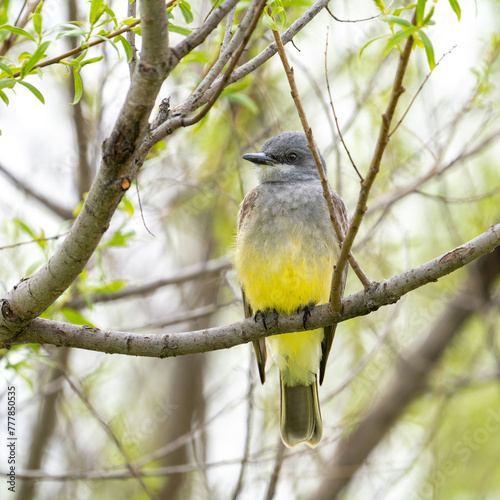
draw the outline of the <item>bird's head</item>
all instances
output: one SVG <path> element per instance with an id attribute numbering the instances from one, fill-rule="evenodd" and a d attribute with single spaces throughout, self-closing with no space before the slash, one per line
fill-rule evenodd
<path id="1" fill-rule="evenodd" d="M 308 142 L 305 134 L 301 132 L 282 132 L 267 141 L 263 146 L 260 153 L 252 153 L 243 155 L 243 159 L 247 160 L 262 167 L 259 173 L 259 178 L 261 183 L 277 182 L 292 182 L 312 180 L 318 180 L 319 178 L 312 154 L 308 146 Z M 326 174 L 326 165 L 324 159 L 320 156 L 324 170 Z"/>

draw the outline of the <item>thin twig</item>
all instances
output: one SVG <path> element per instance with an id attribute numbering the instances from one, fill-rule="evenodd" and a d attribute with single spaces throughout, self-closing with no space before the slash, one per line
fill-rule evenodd
<path id="1" fill-rule="evenodd" d="M 275 459 L 274 466 L 270 479 L 267 490 L 265 500 L 273 500 L 276 492 L 276 489 L 283 462 L 285 452 L 286 448 L 282 441 L 280 440 L 277 446 L 276 455 Z"/>
<path id="2" fill-rule="evenodd" d="M 125 466 L 129 471 L 137 480 L 148 497 L 152 500 L 157 500 L 157 496 L 151 491 L 145 483 L 141 474 L 132 463 L 132 461 L 119 439 L 110 427 L 98 413 L 84 394 L 63 367 L 61 367 L 61 371 L 62 371 L 66 380 L 72 389 L 77 395 L 92 415 L 97 421 L 114 444 L 122 456 L 125 460 Z"/>
<path id="3" fill-rule="evenodd" d="M 325 49 L 325 76 L 330 105 L 331 107 L 334 118 L 337 131 L 341 142 L 349 158 L 349 159 L 361 182 L 364 180 L 355 163 L 345 142 L 339 125 L 338 120 L 334 106 L 329 82 L 328 69 L 328 61 L 327 57 L 328 53 L 328 43 L 329 27 L 327 27 L 327 31 Z"/>
<path id="4" fill-rule="evenodd" d="M 137 60 L 137 50 L 135 42 L 135 34 L 131 29 L 127 33 L 127 40 L 130 45 L 132 49 L 132 58 L 129 64 L 130 79 L 132 79 L 136 66 Z M 135 18 L 137 9 L 136 0 L 134 0 L 128 3 L 127 16 L 130 18 Z"/>
<path id="5" fill-rule="evenodd" d="M 87 49 L 105 42 L 106 41 L 101 38 L 88 43 L 83 46 L 81 45 L 62 54 L 53 58 L 43 61 L 33 66 L 33 70 L 39 68 L 46 67 L 60 62 L 64 59 L 82 52 Z M 140 20 L 136 20 L 129 25 L 104 36 L 108 39 L 111 39 L 119 35 L 129 31 L 140 23 Z M 17 71 L 13 76 L 15 78 L 21 75 L 21 71 Z"/>
<path id="6" fill-rule="evenodd" d="M 43 242 L 49 241 L 56 240 L 67 235 L 69 233 L 67 232 L 57 235 L 46 237 L 38 238 L 27 241 L 15 243 L 13 244 L 2 246 L 0 247 L 0 251 L 15 248 L 26 245 Z"/>
<path id="7" fill-rule="evenodd" d="M 254 15 L 251 23 L 241 43 L 233 56 L 227 69 L 218 85 L 216 90 L 202 110 L 196 115 L 190 118 L 182 118 L 182 126 L 185 127 L 190 126 L 200 121 L 205 116 L 215 103 L 224 89 L 236 65 L 247 45 L 253 32 L 256 28 L 261 15 L 266 5 L 266 0 L 260 0 L 256 6 L 254 11 Z"/>
<path id="8" fill-rule="evenodd" d="M 338 239 L 342 243 L 344 236 L 343 231 L 337 218 L 335 208 L 329 186 L 314 139 L 311 128 L 309 124 L 300 98 L 293 71 L 289 63 L 279 32 L 273 30 L 273 33 L 277 47 L 278 53 L 282 62 L 289 84 L 291 92 L 300 120 L 308 141 L 308 146 L 314 159 L 323 190 L 323 195 L 327 204 L 328 209 L 331 222 Z M 348 258 L 354 271 L 362 283 L 365 289 L 370 288 L 371 282 L 365 274 L 353 256 L 349 254 Z"/>
<path id="9" fill-rule="evenodd" d="M 251 431 L 253 416 L 253 412 L 254 408 L 253 403 L 254 375 L 253 371 L 255 367 L 252 354 L 250 355 L 248 373 L 248 389 L 246 398 L 247 400 L 247 416 L 246 431 L 244 451 L 241 461 L 240 471 L 235 489 L 232 497 L 233 500 L 237 500 L 242 490 L 243 486 L 246 468 L 250 454 Z"/>
<path id="10" fill-rule="evenodd" d="M 326 9 L 329 14 L 332 18 L 338 22 L 345 23 L 355 23 L 364 22 L 375 19 L 379 18 L 382 14 L 381 13 L 370 17 L 354 20 L 344 20 L 339 18 L 332 13 L 328 6 L 326 6 Z"/>
<path id="11" fill-rule="evenodd" d="M 0 164 L 0 171 L 19 189 L 39 202 L 50 210 L 55 214 L 64 220 L 69 220 L 74 218 L 73 211 L 66 208 L 55 203 L 52 198 L 43 195 L 38 193 L 27 184 L 22 181 L 15 176 L 6 168 Z"/>
<path id="12" fill-rule="evenodd" d="M 413 45 L 413 38 L 409 37 L 401 54 L 387 109 L 383 115 L 378 137 L 369 170 L 365 178 L 361 183 L 361 187 L 356 208 L 344 240 L 342 244 L 339 258 L 333 274 L 331 292 L 331 301 L 334 312 L 339 313 L 341 308 L 342 280 L 342 273 L 344 265 L 347 260 L 356 236 L 367 208 L 367 201 L 372 186 L 380 168 L 382 158 L 389 140 L 390 125 L 393 118 L 396 107 L 400 97 L 405 90 L 402 84 L 410 56 Z"/>
<path id="13" fill-rule="evenodd" d="M 65 303 L 65 307 L 75 309 L 80 309 L 84 307 L 89 303 L 93 304 L 113 301 L 140 296 L 144 297 L 149 294 L 153 293 L 160 288 L 172 285 L 180 285 L 184 283 L 198 279 L 203 276 L 207 276 L 212 275 L 217 276 L 225 272 L 231 268 L 231 264 L 229 260 L 225 258 L 220 258 L 182 268 L 174 275 L 165 278 L 161 278 L 138 286 L 130 286 L 112 293 L 91 294 L 84 299 L 80 297 L 71 300 Z"/>
<path id="14" fill-rule="evenodd" d="M 234 22 L 236 9 L 236 4 L 231 10 L 228 15 L 227 17 L 226 24 L 223 41 L 220 50 L 221 54 L 225 51 L 231 39 L 232 35 L 232 30 Z"/>
<path id="15" fill-rule="evenodd" d="M 450 50 L 442 55 L 435 65 L 435 67 L 430 71 L 428 73 L 410 102 L 407 108 L 393 130 L 389 133 L 388 138 L 390 138 L 394 134 L 405 118 L 413 105 L 416 99 L 420 93 L 430 77 L 434 71 L 439 65 L 444 58 L 446 56 L 452 52 L 456 48 L 455 44 Z"/>
<path id="16" fill-rule="evenodd" d="M 277 47 L 278 53 L 285 71 L 291 91 L 291 95 L 295 104 L 302 126 L 308 141 L 308 145 L 314 160 L 322 186 L 323 191 L 323 195 L 327 204 L 328 209 L 331 222 L 339 241 L 343 241 L 344 237 L 343 231 L 339 221 L 338 221 L 330 189 L 316 145 L 313 134 L 305 113 L 299 94 L 295 80 L 293 70 L 290 65 L 279 33 L 276 29 L 272 31 Z"/>

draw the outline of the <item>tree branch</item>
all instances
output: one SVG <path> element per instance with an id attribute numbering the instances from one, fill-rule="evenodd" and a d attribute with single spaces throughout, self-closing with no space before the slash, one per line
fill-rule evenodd
<path id="1" fill-rule="evenodd" d="M 76 309 L 83 308 L 89 301 L 93 304 L 98 303 L 114 301 L 122 299 L 143 296 L 153 293 L 160 288 L 171 285 L 179 285 L 199 278 L 203 276 L 214 275 L 218 275 L 231 268 L 231 264 L 228 259 L 222 258 L 198 264 L 181 269 L 176 275 L 160 279 L 138 286 L 131 286 L 113 293 L 93 294 L 85 298 L 79 297 L 71 300 L 65 303 L 65 307 Z"/>
<path id="2" fill-rule="evenodd" d="M 354 241 L 367 208 L 367 202 L 370 191 L 376 176 L 379 172 L 381 161 L 389 140 L 390 127 L 399 98 L 405 89 L 402 84 L 413 46 L 413 38 L 409 37 L 401 54 L 388 105 L 386 111 L 382 116 L 382 120 L 376 145 L 368 172 L 364 180 L 361 181 L 361 187 L 355 211 L 341 247 L 341 251 L 334 271 L 331 288 L 331 294 L 332 306 L 335 312 L 339 312 L 341 304 L 342 284 L 342 277 L 343 269 L 351 251 Z"/>
<path id="3" fill-rule="evenodd" d="M 183 126 L 183 122 L 184 118 L 200 107 L 209 102 L 213 94 L 218 91 L 223 76 L 219 76 L 203 96 L 198 99 L 195 105 L 191 106 L 187 106 L 188 101 L 177 107 L 171 117 L 152 132 L 143 145 L 137 159 L 138 162 L 143 162 L 151 147 L 166 136 L 173 133 L 177 129 Z M 258 55 L 232 72 L 225 86 L 226 87 L 239 80 L 255 70 L 269 60 L 277 51 L 276 43 L 272 43 L 263 51 Z M 300 31 L 328 4 L 329 0 L 319 0 L 311 7 L 285 31 L 282 37 L 283 44 L 290 42 L 296 34 Z M 185 49 L 181 44 L 180 44 L 173 49 L 179 57 Z"/>
<path id="4" fill-rule="evenodd" d="M 162 358 L 172 356 L 205 352 L 233 347 L 266 336 L 282 333 L 304 331 L 303 314 L 294 314 L 271 317 L 267 323 L 267 330 L 263 325 L 252 318 L 225 326 L 183 333 L 143 334 L 115 331 L 105 331 L 94 328 L 36 318 L 19 333 L 11 337 L 0 340 L 0 348 L 8 348 L 14 345 L 31 343 L 73 347 L 103 352 Z M 370 289 L 361 291 L 344 299 L 342 303 L 342 311 L 338 316 L 333 313 L 329 304 L 318 306 L 313 309 L 307 323 L 309 329 L 315 329 L 371 313 L 383 306 L 395 303 L 405 294 L 452 272 L 490 252 L 500 245 L 500 223 L 477 237 L 445 254 L 418 267 L 380 283 L 374 283 Z"/>
<path id="5" fill-rule="evenodd" d="M 408 405 L 428 384 L 428 376 L 453 338 L 459 333 L 461 328 L 470 316 L 484 307 L 489 298 L 488 292 L 492 284 L 500 275 L 500 246 L 495 251 L 479 260 L 471 269 L 468 277 L 461 290 L 449 304 L 444 312 L 428 333 L 423 343 L 411 354 L 400 360 L 386 390 L 374 403 L 372 408 L 355 430 L 340 441 L 335 458 L 326 468 L 324 478 L 321 486 L 313 497 L 318 500 L 326 498 L 333 499 L 339 495 L 371 452 L 381 441 Z M 409 364 L 408 359 L 415 360 Z"/>
<path id="6" fill-rule="evenodd" d="M 1 302 L 0 335 L 10 332 L 18 331 L 31 320 L 39 315 L 65 291 L 83 269 L 95 250 L 102 236 L 108 227 L 112 216 L 123 194 L 131 186 L 131 178 L 135 168 L 134 161 L 136 150 L 147 130 L 149 116 L 154 105 L 156 97 L 169 69 L 168 24 L 164 1 L 160 0 L 144 0 L 141 9 L 141 22 L 143 38 L 142 53 L 125 101 L 110 137 L 104 142 L 102 162 L 85 202 L 66 239 L 43 268 L 11 289 Z"/>
<path id="7" fill-rule="evenodd" d="M 54 203 L 52 199 L 36 192 L 36 191 L 13 175 L 10 171 L 1 164 L 0 165 L 0 170 L 17 188 L 33 198 L 49 209 L 56 215 L 64 220 L 69 220 L 73 218 L 73 214 L 71 210 L 66 209 L 66 208 Z"/>

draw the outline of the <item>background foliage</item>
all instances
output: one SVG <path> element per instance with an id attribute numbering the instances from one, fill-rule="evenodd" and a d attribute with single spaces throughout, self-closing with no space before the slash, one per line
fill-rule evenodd
<path id="1" fill-rule="evenodd" d="M 20 476 L 26 470 L 44 478 L 39 482 L 18 479 L 18 499 L 150 498 L 129 467 L 155 473 L 144 482 L 161 498 L 311 498 L 325 476 L 339 440 L 353 429 L 385 389 L 399 359 L 418 364 L 411 354 L 456 296 L 469 271 L 465 269 L 406 296 L 395 305 L 339 325 L 321 398 L 326 431 L 320 447 L 283 450 L 279 442 L 277 372 L 271 363 L 267 385 L 260 387 L 249 346 L 164 360 L 113 356 L 87 351 L 24 346 L 1 352 L 0 396 L 5 400 L 7 386 L 17 386 Z M 374 280 L 386 279 L 443 253 L 484 231 L 498 221 L 500 200 L 498 80 L 499 61 L 498 2 L 420 1 L 416 4 L 354 1 L 330 2 L 331 15 L 323 10 L 287 47 L 310 122 L 329 168 L 330 182 L 353 208 L 360 182 L 340 142 L 330 103 L 331 97 L 344 139 L 359 170 L 366 173 L 394 76 L 400 44 L 411 34 L 417 39 L 395 120 L 405 119 L 391 138 L 354 251 L 367 274 Z M 154 147 L 134 186 L 129 190 L 89 265 L 69 290 L 44 313 L 44 317 L 126 331 L 187 331 L 235 321 L 243 317 L 237 278 L 226 264 L 232 250 L 238 204 L 256 181 L 255 172 L 240 159 L 243 153 L 258 150 L 265 140 L 279 131 L 301 129 L 280 63 L 275 59 L 226 89 L 210 113 L 193 127 L 178 130 Z M 100 162 L 101 142 L 107 137 L 125 96 L 134 49 L 126 35 L 136 19 L 127 12 L 127 2 L 49 0 L 31 4 L 31 18 L 19 29 L 22 1 L 0 1 L 0 194 L 0 284 L 4 291 L 45 263 L 68 230 Z M 498 315 L 498 286 L 487 303 L 472 301 L 467 305 L 476 311 L 435 366 L 429 366 L 430 377 L 424 393 L 415 398 L 343 491 L 341 498 L 417 499 L 496 498 L 499 494 L 500 417 Z M 203 44 L 184 58 L 159 93 L 174 109 L 202 79 L 217 56 L 226 26 L 222 24 Z M 272 22 L 282 31 L 312 4 L 306 0 L 272 3 L 273 12 L 260 25 L 242 61 L 248 60 L 272 42 Z M 209 1 L 169 2 L 171 42 L 176 43 L 202 23 L 213 6 Z M 192 278 L 117 300 L 119 293 L 178 274 L 192 268 Z M 218 272 L 200 273 L 198 264 L 221 258 Z M 351 271 L 346 294 L 361 288 Z M 241 1 L 235 11 L 238 23 L 249 3 Z M 37 66 L 74 50 L 75 54 L 43 67 Z M 328 96 L 325 65 L 332 93 Z"/>

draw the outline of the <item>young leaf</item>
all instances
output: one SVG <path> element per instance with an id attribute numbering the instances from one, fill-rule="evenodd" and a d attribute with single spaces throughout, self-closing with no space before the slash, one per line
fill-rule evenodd
<path id="1" fill-rule="evenodd" d="M 21 72 L 21 76 L 25 77 L 24 76 L 30 73 L 33 68 L 40 60 L 44 58 L 46 50 L 51 43 L 51 41 L 46 41 L 39 44 L 39 45 L 35 51 L 26 64 L 22 67 Z"/>
<path id="2" fill-rule="evenodd" d="M 39 36 L 41 39 L 42 27 L 42 16 L 41 12 L 43 7 L 43 0 L 41 0 L 37 7 L 36 7 L 35 11 L 33 15 L 33 22 L 35 31 Z"/>
<path id="3" fill-rule="evenodd" d="M 96 327 L 90 321 L 83 316 L 77 311 L 73 309 L 67 308 L 61 308 L 61 313 L 66 319 L 68 321 L 73 324 L 80 325 L 87 325 L 91 327 Z"/>
<path id="4" fill-rule="evenodd" d="M 0 80 L 0 89 L 5 88 L 12 88 L 15 84 L 17 81 L 16 79 L 12 78 L 5 78 Z"/>
<path id="5" fill-rule="evenodd" d="M 368 41 L 360 50 L 359 57 L 361 57 L 365 49 L 374 42 L 381 39 L 386 38 L 387 38 L 391 35 L 382 35 Z"/>
<path id="6" fill-rule="evenodd" d="M 107 5 L 108 4 L 105 4 L 103 0 L 91 0 L 91 6 L 89 16 L 89 21 L 92 27 L 93 26 L 98 22 L 98 21 L 102 15 L 106 11 Z"/>
<path id="7" fill-rule="evenodd" d="M 431 41 L 424 31 L 419 29 L 418 34 L 423 43 L 426 54 L 429 67 L 431 71 L 433 70 L 436 64 L 435 63 L 435 59 L 433 46 Z"/>
<path id="8" fill-rule="evenodd" d="M 7 105 L 9 105 L 9 100 L 7 96 L 4 92 L 0 90 L 0 99 Z M 0 130 L 0 134 L 1 136 L 1 132 Z"/>
<path id="9" fill-rule="evenodd" d="M 14 73 L 12 71 L 9 66 L 5 64 L 0 61 L 0 69 L 10 76 L 12 77 Z"/>
<path id="10" fill-rule="evenodd" d="M 117 42 L 121 42 L 125 51 L 127 59 L 127 63 L 131 62 L 133 58 L 133 49 L 132 47 L 126 38 L 121 35 L 118 35 L 114 40 L 115 44 Z"/>
<path id="11" fill-rule="evenodd" d="M 181 1 L 178 5 L 180 9 L 185 21 L 187 24 L 191 23 L 194 19 L 193 14 L 192 14 L 190 5 L 186 2 L 186 1 L 182 0 Z"/>
<path id="12" fill-rule="evenodd" d="M 390 24 L 397 24 L 403 27 L 407 28 L 413 26 L 410 22 L 403 18 L 395 16 L 387 15 L 389 16 L 381 16 L 380 19 L 381 20 Z"/>
<path id="13" fill-rule="evenodd" d="M 19 79 L 18 83 L 23 86 L 30 90 L 37 99 L 43 104 L 45 104 L 45 102 L 44 98 L 42 94 L 36 87 L 29 83 Z"/>
<path id="14" fill-rule="evenodd" d="M 265 26 L 273 31 L 277 31 L 277 26 L 272 18 L 265 12 L 263 14 L 262 21 Z"/>
<path id="15" fill-rule="evenodd" d="M 460 21 L 461 17 L 461 9 L 459 4 L 457 0 L 449 0 L 450 5 L 453 10 L 457 16 L 458 21 Z"/>
<path id="16" fill-rule="evenodd" d="M 421 25 L 424 17 L 425 8 L 426 4 L 426 0 L 418 0 L 416 10 L 416 23 L 417 25 Z"/>
<path id="17" fill-rule="evenodd" d="M 36 41 L 31 34 L 30 34 L 26 31 L 20 28 L 6 24 L 7 25 L 0 26 L 0 31 L 5 30 L 7 31 L 18 35 L 29 39 L 34 42 L 36 42 Z"/>
<path id="18" fill-rule="evenodd" d="M 413 34 L 417 29 L 414 25 L 410 29 L 402 30 L 397 32 L 390 37 L 386 46 L 383 53 L 384 57 L 388 55 L 391 50 L 399 45 L 399 43 L 413 35 Z"/>
<path id="19" fill-rule="evenodd" d="M 83 86 L 79 71 L 80 70 L 76 68 L 75 67 L 73 71 L 74 79 L 75 93 L 73 102 L 70 104 L 74 105 L 77 104 L 80 100 L 82 96 L 83 92 Z"/>
<path id="20" fill-rule="evenodd" d="M 188 36 L 192 31 L 188 29 L 183 27 L 177 26 L 171 23 L 169 23 L 168 28 L 170 32 L 176 33 L 180 34 L 184 36 Z"/>

